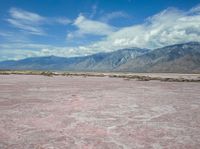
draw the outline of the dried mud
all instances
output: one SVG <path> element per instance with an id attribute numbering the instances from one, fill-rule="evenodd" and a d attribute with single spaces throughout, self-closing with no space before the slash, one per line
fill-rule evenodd
<path id="1" fill-rule="evenodd" d="M 96 77 L 86 77 L 76 76 L 70 77 L 60 76 L 48 77 L 37 75 L 0 75 L 0 148 L 5 148 L 29 149 L 33 148 L 40 149 L 95 149 L 147 149 L 151 148 L 158 149 L 162 148 L 185 149 L 198 149 L 200 145 L 200 84 L 193 82 L 174 82 L 146 81 L 125 80 L 122 78 Z"/>

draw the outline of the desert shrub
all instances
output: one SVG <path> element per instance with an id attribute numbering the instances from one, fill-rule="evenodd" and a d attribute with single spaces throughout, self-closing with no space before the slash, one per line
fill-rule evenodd
<path id="1" fill-rule="evenodd" d="M 50 77 L 51 77 L 55 74 L 52 72 L 41 72 L 41 75 L 47 76 Z"/>
<path id="2" fill-rule="evenodd" d="M 1 71 L 0 70 L 0 75 L 10 75 L 10 73 L 9 72 Z"/>
<path id="3" fill-rule="evenodd" d="M 150 81 L 151 79 L 151 77 L 145 76 L 141 76 L 137 79 L 140 81 Z"/>

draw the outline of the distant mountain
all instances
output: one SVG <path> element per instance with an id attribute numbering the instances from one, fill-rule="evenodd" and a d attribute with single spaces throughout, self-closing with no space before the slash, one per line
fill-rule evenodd
<path id="1" fill-rule="evenodd" d="M 15 61 L 8 61 L 0 62 L 0 69 L 21 70 L 53 70 L 84 71 L 111 71 L 130 60 L 135 58 L 148 52 L 150 51 L 147 49 L 133 48 L 129 48 L 131 49 L 126 49 L 118 50 L 113 52 L 105 53 L 99 53 L 87 56 L 79 57 L 74 57 L 68 58 L 52 56 L 44 57 L 39 57 L 29 58 L 21 60 Z"/>
<path id="2" fill-rule="evenodd" d="M 165 47 L 154 50 L 130 60 L 116 68 L 116 71 L 120 71 L 141 72 L 167 72 L 188 73 L 200 73 L 200 43 L 196 42 L 189 42 L 191 43 L 179 44 Z"/>
<path id="3" fill-rule="evenodd" d="M 106 71 L 113 71 L 120 66 L 137 57 L 146 53 L 150 51 L 151 50 L 146 49 L 134 48 L 130 49 L 124 49 L 108 53 L 108 54 L 103 60 L 96 64 L 93 68 L 93 70 Z"/>
<path id="4" fill-rule="evenodd" d="M 164 72 L 187 73 L 200 73 L 200 43 L 196 42 L 189 42 L 191 43 L 178 44 L 165 47 L 153 50 L 143 49 L 137 48 L 123 49 L 112 52 L 106 53 L 99 53 L 87 56 L 66 58 L 64 57 L 57 57 L 53 56 L 29 58 L 17 61 L 8 61 L 0 62 L 0 69 L 21 70 L 54 70 L 77 71 L 112 71 L 135 72 Z"/>

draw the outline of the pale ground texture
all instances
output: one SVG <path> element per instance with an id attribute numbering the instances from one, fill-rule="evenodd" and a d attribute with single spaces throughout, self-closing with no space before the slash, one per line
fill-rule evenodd
<path id="1" fill-rule="evenodd" d="M 152 149 L 200 149 L 200 83 L 172 82 L 149 81 L 147 82 L 142 81 L 126 80 L 119 78 L 97 77 L 72 77 L 56 76 L 52 77 L 24 75 L 0 75 L 0 149 L 85 149 Z"/>

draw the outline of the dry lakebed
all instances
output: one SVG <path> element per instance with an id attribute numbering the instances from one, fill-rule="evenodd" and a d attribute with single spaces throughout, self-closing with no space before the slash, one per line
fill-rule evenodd
<path id="1" fill-rule="evenodd" d="M 148 81 L 144 81 L 104 76 L 106 77 L 90 76 L 55 76 L 51 77 L 40 75 L 23 75 L 12 74 L 10 75 L 0 75 L 0 149 L 152 149 L 198 149 L 200 146 L 200 82 L 169 82 L 154 80 Z M 195 76 L 190 75 L 185 75 L 188 78 Z M 168 76 L 166 73 L 162 76 Z"/>

